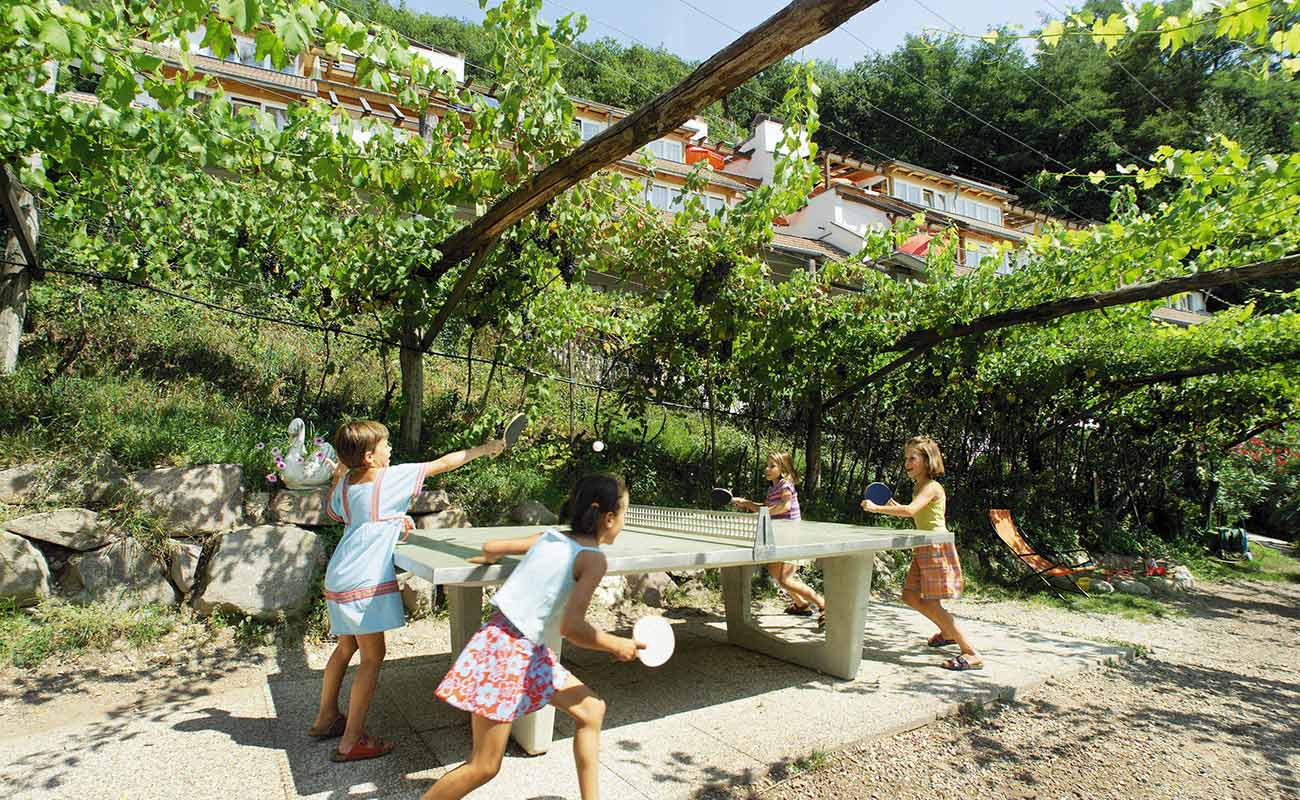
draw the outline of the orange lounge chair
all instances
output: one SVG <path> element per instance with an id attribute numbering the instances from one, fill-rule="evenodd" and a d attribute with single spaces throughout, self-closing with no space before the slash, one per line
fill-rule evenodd
<path id="1" fill-rule="evenodd" d="M 1042 548 L 1036 549 L 1030 546 L 1012 520 L 1010 511 L 1005 509 L 990 509 L 989 516 L 994 529 L 997 534 L 1029 572 L 1020 582 L 1032 581 L 1036 577 L 1042 580 L 1058 598 L 1065 599 L 1059 590 L 1071 588 L 1086 597 L 1091 595 L 1079 584 L 1079 578 L 1096 570 L 1098 566 L 1087 553 L 1081 549 L 1058 552 Z"/>

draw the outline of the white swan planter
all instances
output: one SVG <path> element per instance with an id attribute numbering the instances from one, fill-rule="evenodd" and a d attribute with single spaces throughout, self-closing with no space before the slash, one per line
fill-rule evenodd
<path id="1" fill-rule="evenodd" d="M 308 454 L 306 447 L 306 425 L 302 419 L 294 417 L 287 429 L 290 439 L 289 449 L 282 458 L 283 466 L 278 466 L 282 484 L 289 489 L 316 489 L 329 484 L 331 480 L 335 461 L 337 457 L 334 449 L 329 443 L 321 442 L 312 453 Z"/>

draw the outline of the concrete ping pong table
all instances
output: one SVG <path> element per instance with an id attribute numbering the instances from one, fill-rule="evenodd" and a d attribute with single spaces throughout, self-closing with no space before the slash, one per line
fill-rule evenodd
<path id="1" fill-rule="evenodd" d="M 951 532 L 902 530 L 846 524 L 772 519 L 764 508 L 757 515 L 633 505 L 629 508 L 623 530 L 613 544 L 602 548 L 607 558 L 609 575 L 721 568 L 729 643 L 840 678 L 853 679 L 858 673 L 874 558 L 879 551 L 953 542 Z M 537 533 L 544 525 L 415 530 L 407 542 L 396 547 L 395 565 L 446 589 L 453 655 L 459 652 L 481 625 L 483 586 L 502 584 L 519 561 L 512 557 L 490 566 L 468 564 L 465 559 L 479 554 L 485 540 L 523 537 Z M 827 607 L 823 642 L 787 642 L 758 628 L 751 614 L 751 580 L 756 564 L 819 558 L 824 574 L 824 590 Z M 555 711 L 551 706 L 514 722 L 512 735 L 528 754 L 540 754 L 550 748 Z M 560 631 L 547 629 L 544 642 L 559 656 L 561 649 Z"/>

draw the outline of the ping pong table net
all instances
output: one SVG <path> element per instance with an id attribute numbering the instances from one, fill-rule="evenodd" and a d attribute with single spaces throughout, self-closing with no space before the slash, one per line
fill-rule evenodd
<path id="1" fill-rule="evenodd" d="M 737 540 L 738 544 L 752 545 L 756 549 L 773 547 L 775 543 L 772 523 L 768 509 L 762 508 L 755 514 L 637 505 L 630 505 L 626 513 L 625 524 L 639 529 L 697 536 L 704 536 Z"/>

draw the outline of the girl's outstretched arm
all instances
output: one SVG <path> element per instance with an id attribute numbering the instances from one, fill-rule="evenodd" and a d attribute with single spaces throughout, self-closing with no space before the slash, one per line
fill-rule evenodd
<path id="1" fill-rule="evenodd" d="M 475 564 L 494 564 L 502 557 L 508 555 L 520 555 L 526 553 L 532 545 L 543 534 L 539 533 L 528 537 L 513 539 L 501 539 L 489 540 L 483 544 L 481 555 L 468 558 L 467 562 Z"/>
<path id="2" fill-rule="evenodd" d="M 495 457 L 499 455 L 505 448 L 504 440 L 490 440 L 478 446 L 446 454 L 439 458 L 427 464 L 425 475 L 435 475 L 451 471 L 462 466 L 475 459 L 485 455 Z"/>
<path id="3" fill-rule="evenodd" d="M 935 483 L 931 481 L 919 492 L 915 495 L 910 503 L 903 505 L 892 499 L 886 504 L 882 506 L 867 500 L 862 501 L 861 506 L 865 511 L 899 517 L 912 518 L 923 508 L 935 499 L 939 491 Z"/>
<path id="4" fill-rule="evenodd" d="M 604 553 L 584 551 L 575 559 L 574 566 L 575 585 L 566 606 L 561 624 L 561 633 L 564 638 L 583 648 L 608 652 L 620 661 L 629 661 L 635 658 L 638 649 L 644 649 L 644 644 L 627 638 L 615 636 L 592 626 L 586 619 L 587 610 L 597 586 L 606 573 L 607 563 Z"/>

